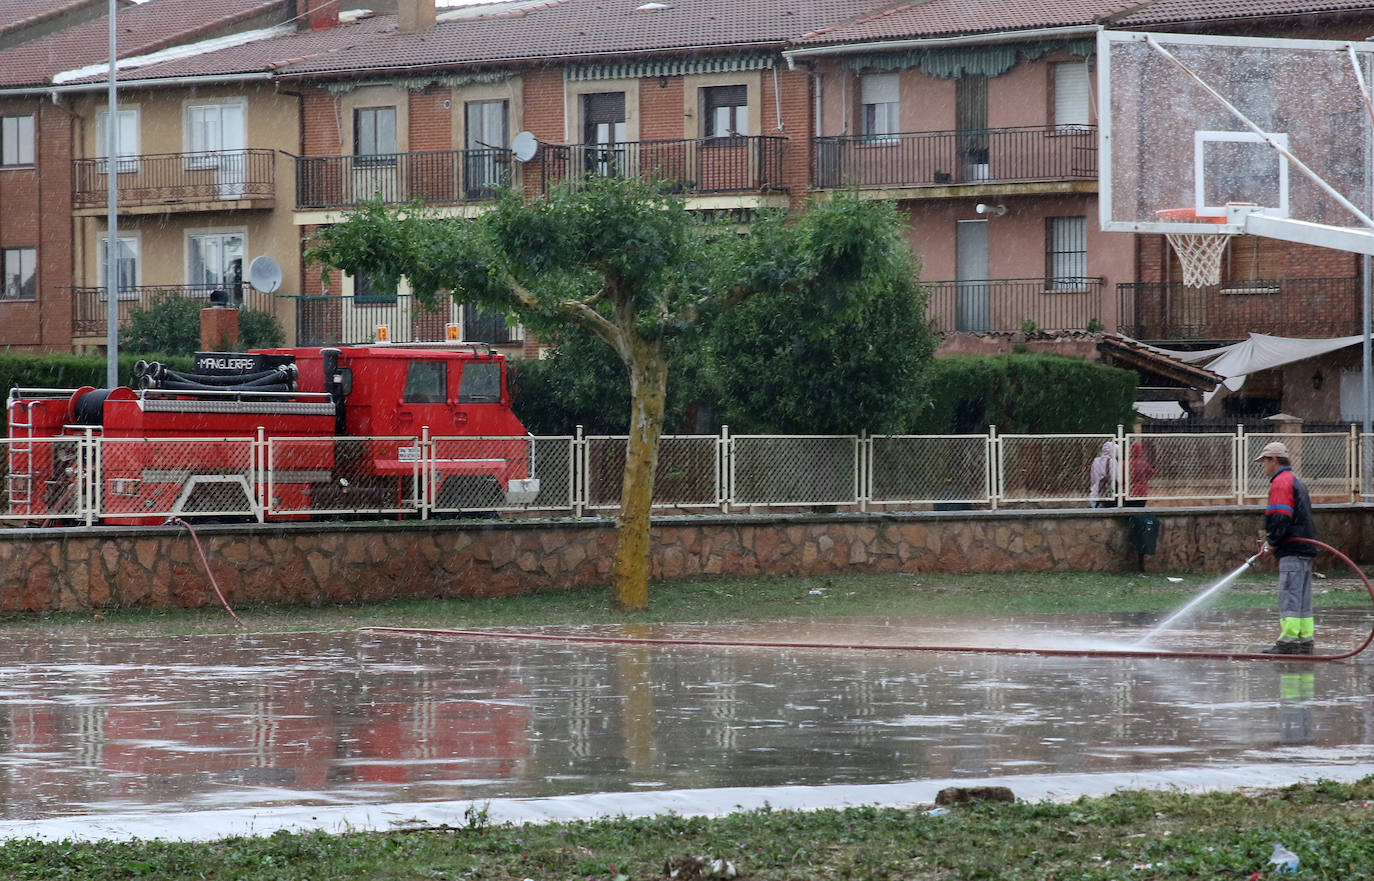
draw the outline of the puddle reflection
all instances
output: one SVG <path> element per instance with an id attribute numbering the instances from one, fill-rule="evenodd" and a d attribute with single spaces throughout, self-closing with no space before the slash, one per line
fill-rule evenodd
<path id="1" fill-rule="evenodd" d="M 130 808 L 174 811 L 272 805 L 326 805 L 553 795 L 638 789 L 860 783 L 999 774 L 1123 771 L 1233 762 L 1369 761 L 1374 754 L 1374 661 L 1297 666 L 1293 664 L 748 648 L 664 647 L 456 639 L 417 634 L 361 633 L 244 635 L 119 641 L 9 642 L 0 647 L 0 819 L 28 819 Z M 1067 623 L 1060 618 L 1001 621 L 996 632 L 957 623 L 935 629 L 889 621 L 715 627 L 675 625 L 639 632 L 657 637 L 923 644 L 1040 644 Z M 1180 648 L 1229 650 L 1273 629 L 1267 613 L 1214 615 L 1161 643 Z M 1080 616 L 1069 622 L 1075 639 L 1120 647 L 1139 637 L 1152 620 Z M 1322 637 L 1345 646 L 1363 640 L 1368 612 L 1324 612 Z"/>

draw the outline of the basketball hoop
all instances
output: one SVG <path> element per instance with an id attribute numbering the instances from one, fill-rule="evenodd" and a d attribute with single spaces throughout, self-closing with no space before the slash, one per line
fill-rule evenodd
<path id="1" fill-rule="evenodd" d="M 1179 259 L 1183 274 L 1183 285 L 1190 287 L 1200 287 L 1218 284 L 1221 279 L 1221 258 L 1232 236 L 1228 234 L 1198 232 L 1200 233 L 1166 233 L 1166 237 Z M 1155 213 L 1163 219 L 1177 222 L 1227 224 L 1227 217 L 1199 217 L 1193 208 L 1162 209 Z"/>

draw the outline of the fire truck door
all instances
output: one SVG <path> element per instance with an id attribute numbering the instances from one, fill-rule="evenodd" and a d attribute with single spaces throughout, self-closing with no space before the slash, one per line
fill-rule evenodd
<path id="1" fill-rule="evenodd" d="M 450 404 L 449 365 L 443 361 L 414 360 L 409 363 L 401 401 L 397 409 L 397 432 L 403 434 L 419 434 L 423 426 L 429 426 L 432 433 L 441 435 L 462 429 L 461 423 Z"/>

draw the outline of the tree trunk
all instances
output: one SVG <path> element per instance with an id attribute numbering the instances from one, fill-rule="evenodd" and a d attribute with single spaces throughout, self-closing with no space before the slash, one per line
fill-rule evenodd
<path id="1" fill-rule="evenodd" d="M 659 442 L 663 427 L 666 393 L 667 363 L 658 343 L 637 341 L 632 343 L 627 365 L 630 379 L 631 411 L 616 549 L 612 575 L 612 608 L 618 611 L 639 611 L 647 609 L 650 560 L 650 518 Z"/>

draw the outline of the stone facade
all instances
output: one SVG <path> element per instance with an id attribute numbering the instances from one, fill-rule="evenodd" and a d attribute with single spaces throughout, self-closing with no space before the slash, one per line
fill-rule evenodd
<path id="1" fill-rule="evenodd" d="M 522 521 L 204 526 L 195 529 L 217 583 L 231 603 L 325 604 L 428 597 L 507 596 L 538 590 L 588 587 L 608 583 L 615 540 L 613 521 Z M 656 580 L 689 577 L 919 572 L 1132 571 L 1139 561 L 1129 542 L 1129 518 L 1139 510 L 1114 511 L 1017 511 L 883 514 L 688 516 L 655 519 L 653 576 Z M 194 607 L 216 602 L 192 536 L 181 527 L 101 527 L 0 531 L 0 612 L 81 610 L 126 607 Z M 1145 558 L 1147 571 L 1225 573 L 1255 551 L 1262 518 L 1258 508 L 1171 509 L 1148 512 L 1160 521 L 1158 552 Z M 1369 510 L 1358 506 L 1321 506 L 1316 513 L 1319 535 L 1359 563 L 1367 558 Z"/>

